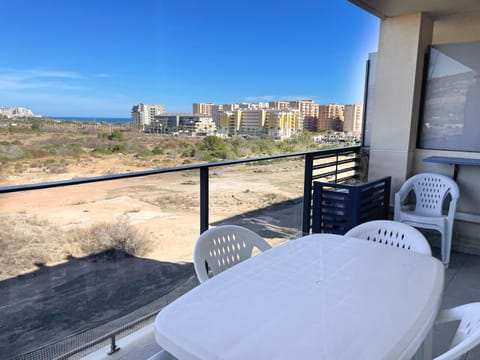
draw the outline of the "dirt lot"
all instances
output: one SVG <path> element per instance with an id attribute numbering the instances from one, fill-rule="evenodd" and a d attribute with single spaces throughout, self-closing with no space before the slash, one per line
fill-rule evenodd
<path id="1" fill-rule="evenodd" d="M 76 256 L 85 255 L 63 236 L 69 231 L 90 226 L 100 221 L 112 223 L 122 216 L 127 218 L 128 222 L 140 229 L 145 236 L 154 244 L 145 256 L 152 259 L 174 262 L 188 262 L 192 260 L 193 246 L 199 232 L 199 171 L 190 171 L 104 182 L 0 195 L 0 210 L 4 225 L 22 224 L 22 228 L 28 238 L 28 232 L 38 233 L 45 232 L 49 239 L 48 243 L 43 243 L 40 250 L 50 255 L 58 252 L 58 259 L 44 260 L 39 252 L 39 258 L 32 262 L 30 269 L 8 269 L 9 274 L 33 270 L 35 262 L 45 263 L 60 261 L 70 255 Z M 301 197 L 303 186 L 303 161 L 285 161 L 263 165 L 239 165 L 225 169 L 213 168 L 210 174 L 210 222 L 214 224 L 256 210 Z M 94 176 L 113 166 L 120 172 L 133 169 L 123 167 L 110 158 L 103 161 L 97 161 L 92 168 L 96 168 L 96 173 L 89 174 Z M 71 168 L 70 178 L 84 176 L 80 169 Z M 35 177 L 30 173 L 30 182 L 46 181 L 45 176 Z M 296 220 L 301 220 L 301 214 L 295 214 Z M 61 239 L 56 243 L 52 235 Z M 268 225 L 275 226 L 275 222 Z"/>
<path id="2" fill-rule="evenodd" d="M 107 323 L 147 304 L 175 288 L 175 284 L 184 281 L 194 274 L 191 264 L 194 245 L 199 233 L 199 171 L 190 171 L 81 185 L 0 195 L 0 239 L 4 248 L 0 270 L 0 309 L 9 316 L 3 316 L 0 328 L 3 335 L 0 353 L 14 355 L 60 339 L 70 334 Z M 229 223 L 244 225 L 256 231 L 273 245 L 300 235 L 303 182 L 303 159 L 210 169 L 210 225 Z M 88 254 L 71 238 L 71 233 L 100 222 L 115 223 L 120 217 L 135 227 L 151 245 L 149 251 L 140 257 L 119 258 Z M 132 157 L 118 154 L 93 159 L 88 163 L 81 161 L 72 162 L 59 174 L 46 173 L 33 166 L 24 165 L 22 175 L 3 172 L 2 185 L 39 182 L 133 171 L 146 169 Z M 117 295 L 129 294 L 128 299 Z"/>

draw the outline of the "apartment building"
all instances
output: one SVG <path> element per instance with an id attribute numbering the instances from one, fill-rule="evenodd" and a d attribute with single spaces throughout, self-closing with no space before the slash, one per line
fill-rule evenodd
<path id="1" fill-rule="evenodd" d="M 220 128 L 229 135 L 235 135 L 240 134 L 256 136 L 266 133 L 265 132 L 266 109 L 250 110 L 252 109 L 239 110 L 241 109 L 233 111 L 227 111 L 222 114 L 220 122 Z"/>
<path id="2" fill-rule="evenodd" d="M 317 131 L 335 129 L 339 131 L 343 131 L 343 125 L 341 125 L 342 129 L 338 130 L 341 124 L 343 124 L 344 119 L 344 105 L 332 104 L 327 104 L 325 105 L 319 105 L 318 119 L 317 124 Z"/>
<path id="3" fill-rule="evenodd" d="M 301 117 L 299 109 L 269 109 L 266 113 L 266 126 L 268 130 L 268 135 L 275 139 L 283 139 L 288 138 L 299 133 L 302 129 L 301 122 Z"/>
<path id="4" fill-rule="evenodd" d="M 302 130 L 302 119 L 299 110 L 285 109 L 249 109 L 245 110 L 238 110 L 231 112 L 224 112 L 221 117 L 220 124 L 220 132 L 229 135 L 245 135 L 258 136 L 263 134 L 267 134 L 276 139 L 281 139 L 286 138 L 298 133 Z"/>
<path id="5" fill-rule="evenodd" d="M 9 108 L 0 108 L 0 114 L 9 118 L 22 117 L 30 117 L 35 116 L 33 112 L 30 110 L 26 108 L 20 107 L 11 107 Z"/>
<path id="6" fill-rule="evenodd" d="M 192 106 L 192 113 L 194 114 L 198 114 L 212 116 L 212 112 L 213 108 L 215 105 L 214 103 L 193 103 Z"/>
<path id="7" fill-rule="evenodd" d="M 321 105 L 315 103 L 314 100 L 310 99 L 306 100 L 289 101 L 289 107 L 293 109 L 299 109 L 300 115 L 303 120 L 303 124 L 302 128 L 306 130 L 313 131 L 317 131 L 317 127 L 319 115 L 319 106 Z"/>
<path id="8" fill-rule="evenodd" d="M 135 126 L 142 128 L 146 126 L 151 125 L 155 117 L 156 116 L 161 114 L 165 112 L 165 106 L 161 104 L 157 104 L 151 105 L 141 103 L 133 106 L 131 111 L 132 123 Z"/>
<path id="9" fill-rule="evenodd" d="M 270 109 L 285 109 L 290 107 L 290 101 L 273 101 L 268 103 Z"/>
<path id="10" fill-rule="evenodd" d="M 156 133 L 168 133 L 185 132 L 193 134 L 202 134 L 207 135 L 215 133 L 217 128 L 211 117 L 206 115 L 185 113 L 163 113 L 154 117 L 154 121 L 150 125 L 145 127 L 145 132 Z"/>
<path id="11" fill-rule="evenodd" d="M 357 104 L 353 104 L 345 105 L 344 114 L 344 119 L 343 130 L 350 133 L 355 136 L 359 136 L 361 134 L 362 130 L 363 106 L 363 104 L 359 103 Z"/>
<path id="12" fill-rule="evenodd" d="M 314 100 L 307 99 L 309 100 L 305 100 L 291 101 L 289 103 L 289 107 L 293 109 L 297 109 L 300 111 L 300 115 L 304 117 L 318 117 L 319 115 L 319 107 L 320 105 L 315 103 Z"/>

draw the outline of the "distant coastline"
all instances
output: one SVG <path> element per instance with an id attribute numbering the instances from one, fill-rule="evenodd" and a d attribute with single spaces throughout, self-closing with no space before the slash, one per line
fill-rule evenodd
<path id="1" fill-rule="evenodd" d="M 70 117 L 66 116 L 62 117 L 56 116 L 47 116 L 48 118 L 58 120 L 70 121 L 87 122 L 108 123 L 131 123 L 131 118 L 107 117 Z"/>

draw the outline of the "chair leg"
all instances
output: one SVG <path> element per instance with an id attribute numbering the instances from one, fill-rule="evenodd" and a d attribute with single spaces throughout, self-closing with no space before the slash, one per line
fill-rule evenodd
<path id="1" fill-rule="evenodd" d="M 451 245 L 451 234 L 446 228 L 445 231 L 441 233 L 441 249 L 442 261 L 445 266 L 445 268 L 448 268 L 450 259 Z"/>

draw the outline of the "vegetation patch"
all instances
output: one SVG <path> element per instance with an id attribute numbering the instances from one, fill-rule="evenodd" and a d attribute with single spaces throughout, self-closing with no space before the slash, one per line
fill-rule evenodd
<path id="1" fill-rule="evenodd" d="M 50 262 L 59 261 L 63 259 L 69 254 L 68 237 L 65 232 L 57 227 L 50 224 L 44 219 L 34 216 L 17 215 L 19 216 L 0 216 L 0 247 L 2 250 L 0 253 L 0 280 L 2 280 L 26 272 Z"/>
<path id="2" fill-rule="evenodd" d="M 115 223 L 99 222 L 85 229 L 78 230 L 77 232 L 72 233 L 73 242 L 79 244 L 81 250 L 87 254 L 95 254 L 112 249 L 121 250 L 131 255 L 143 255 L 151 250 L 151 243 L 147 236 L 141 232 L 130 223 L 127 216 L 120 216 Z"/>

